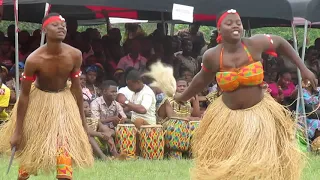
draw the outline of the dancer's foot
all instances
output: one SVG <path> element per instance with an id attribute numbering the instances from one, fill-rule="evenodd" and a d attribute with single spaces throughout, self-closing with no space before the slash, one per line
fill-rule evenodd
<path id="1" fill-rule="evenodd" d="M 320 137 L 318 137 L 314 140 L 313 141 L 311 145 L 312 151 L 316 153 L 320 153 Z"/>

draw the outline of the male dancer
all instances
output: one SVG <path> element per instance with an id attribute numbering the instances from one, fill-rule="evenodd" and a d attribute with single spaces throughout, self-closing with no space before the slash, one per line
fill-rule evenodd
<path id="1" fill-rule="evenodd" d="M 21 94 L 14 108 L 10 120 L 0 130 L 0 153 L 9 151 L 13 147 L 17 147 L 17 158 L 20 164 L 19 175 L 18 180 L 28 179 L 30 174 L 37 174 L 37 172 L 49 172 L 56 168 L 57 170 L 57 179 L 72 179 L 72 163 L 78 166 L 83 166 L 92 165 L 94 160 L 92 154 L 92 150 L 88 140 L 87 132 L 87 125 L 84 117 L 82 93 L 80 83 L 80 69 L 82 61 L 82 55 L 80 51 L 62 42 L 65 38 L 67 32 L 65 19 L 57 13 L 52 13 L 44 17 L 42 26 L 47 38 L 47 43 L 36 50 L 27 58 L 21 84 Z M 69 78 L 71 78 L 71 86 L 66 83 Z"/>

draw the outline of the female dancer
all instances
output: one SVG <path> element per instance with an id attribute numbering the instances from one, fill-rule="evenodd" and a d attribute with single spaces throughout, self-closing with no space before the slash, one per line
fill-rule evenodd
<path id="1" fill-rule="evenodd" d="M 193 154 L 195 154 L 195 167 L 191 176 L 195 179 L 219 179 L 223 180 L 236 179 L 249 180 L 253 179 L 284 180 L 296 180 L 300 178 L 302 157 L 295 144 L 294 135 L 294 122 L 291 118 L 289 113 L 268 94 L 264 92 L 262 84 L 264 76 L 261 54 L 267 52 L 274 54 L 278 52 L 286 56 L 299 68 L 304 79 L 309 79 L 314 89 L 317 85 L 317 81 L 314 75 L 303 63 L 289 43 L 279 36 L 257 35 L 250 38 L 242 38 L 243 28 L 239 14 L 234 9 L 224 12 L 218 19 L 217 26 L 219 34 L 217 40 L 219 45 L 206 51 L 203 57 L 203 63 L 202 70 L 196 75 L 188 88 L 181 94 L 174 95 L 176 101 L 186 101 L 206 87 L 215 75 L 217 82 L 223 93 L 210 105 L 205 114 L 199 128 L 196 132 L 193 139 Z"/>

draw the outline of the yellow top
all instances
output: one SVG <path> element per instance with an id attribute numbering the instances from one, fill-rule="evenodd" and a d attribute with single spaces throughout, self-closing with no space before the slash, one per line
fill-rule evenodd
<path id="1" fill-rule="evenodd" d="M 4 108 L 7 108 L 9 105 L 11 90 L 5 85 L 3 83 L 0 89 L 0 107 Z M 5 109 L 0 113 L 0 121 L 3 120 L 7 120 L 9 116 L 7 112 L 6 113 Z"/>

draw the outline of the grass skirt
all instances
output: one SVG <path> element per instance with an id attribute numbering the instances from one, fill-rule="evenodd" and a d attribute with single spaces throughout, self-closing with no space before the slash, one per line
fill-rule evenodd
<path id="1" fill-rule="evenodd" d="M 21 166 L 30 174 L 35 174 L 39 172 L 43 172 L 48 173 L 55 170 L 57 162 L 57 148 L 62 146 L 72 158 L 74 165 L 80 167 L 93 165 L 94 160 L 92 150 L 88 140 L 88 137 L 83 128 L 79 110 L 74 97 L 69 88 L 63 91 L 57 93 L 45 92 L 38 89 L 33 85 L 32 85 L 29 98 L 29 103 L 23 126 L 23 132 L 21 144 L 16 154 L 16 157 Z M 9 121 L 0 127 L 0 153 L 8 153 L 11 151 L 10 146 L 10 140 L 16 126 L 17 110 L 17 103 L 14 107 Z"/>
<path id="2" fill-rule="evenodd" d="M 295 123 L 291 117 L 290 113 L 273 99 L 269 94 L 265 94 L 263 100 L 256 105 L 250 108 L 241 110 L 230 110 L 223 102 L 221 96 L 214 101 L 208 108 L 200 124 L 200 128 L 197 129 L 192 140 L 192 149 L 195 156 L 195 166 L 192 171 L 192 179 L 201 180 L 253 180 L 257 179 L 270 180 L 299 180 L 303 164 L 303 154 L 299 150 L 294 137 Z"/>

